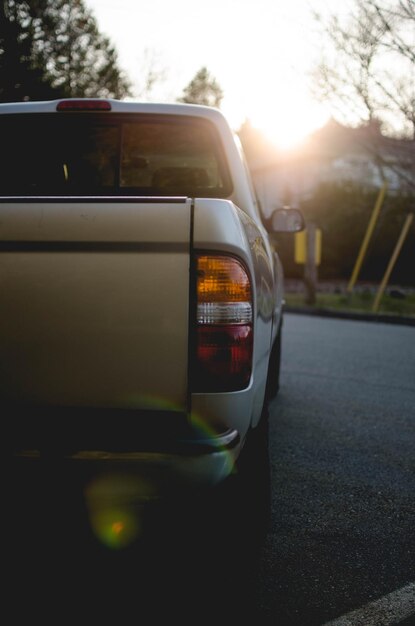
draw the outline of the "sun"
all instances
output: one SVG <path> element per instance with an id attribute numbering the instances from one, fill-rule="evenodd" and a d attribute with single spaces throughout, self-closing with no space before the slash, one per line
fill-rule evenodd
<path id="1" fill-rule="evenodd" d="M 329 117 L 325 109 L 310 101 L 305 101 L 299 102 L 294 99 L 290 102 L 277 102 L 271 107 L 259 105 L 258 110 L 252 113 L 250 119 L 253 126 L 261 131 L 267 139 L 271 141 L 279 150 L 288 151 L 300 147 L 301 145 L 312 132 L 326 123 Z"/>
<path id="2" fill-rule="evenodd" d="M 248 121 L 253 127 L 257 129 L 280 151 L 289 151 L 300 147 L 311 133 L 324 125 L 330 119 L 330 112 L 327 106 L 314 100 L 301 85 L 294 88 L 293 84 L 286 92 L 263 88 L 252 89 L 250 100 L 225 98 L 221 108 L 235 130 L 239 129 L 244 121 Z M 260 93 L 262 98 L 255 95 Z"/>

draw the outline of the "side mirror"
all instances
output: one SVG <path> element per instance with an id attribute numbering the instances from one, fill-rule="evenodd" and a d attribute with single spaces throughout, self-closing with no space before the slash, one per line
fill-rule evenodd
<path id="1" fill-rule="evenodd" d="M 305 222 L 302 214 L 300 210 L 288 207 L 274 210 L 270 217 L 263 222 L 267 230 L 274 233 L 281 232 L 288 232 L 293 233 L 301 231 L 305 228 Z"/>

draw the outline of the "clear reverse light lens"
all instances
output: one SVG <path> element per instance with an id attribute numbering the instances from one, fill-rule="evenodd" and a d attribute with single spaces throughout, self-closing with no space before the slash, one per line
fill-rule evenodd
<path id="1" fill-rule="evenodd" d="M 197 305 L 197 324 L 249 324 L 252 320 L 252 305 L 248 302 L 213 303 L 204 302 Z"/>

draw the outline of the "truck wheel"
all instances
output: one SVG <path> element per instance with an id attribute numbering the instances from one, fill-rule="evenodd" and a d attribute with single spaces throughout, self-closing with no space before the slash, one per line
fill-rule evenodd
<path id="1" fill-rule="evenodd" d="M 256 532 L 268 524 L 270 512 L 270 470 L 268 430 L 269 426 L 268 413 L 268 407 L 265 403 L 262 417 L 257 427 L 249 431 L 244 447 L 236 463 L 234 474 L 227 479 L 222 487 L 223 504 L 234 524 L 245 526 Z"/>
<path id="2" fill-rule="evenodd" d="M 271 401 L 277 394 L 279 389 L 280 383 L 281 350 L 281 339 L 282 329 L 280 324 L 277 336 L 273 346 L 271 352 L 268 370 L 266 390 L 266 401 Z"/>
<path id="3" fill-rule="evenodd" d="M 268 407 L 266 403 L 260 422 L 257 427 L 249 432 L 245 446 L 237 463 L 237 470 L 235 478 L 235 493 L 239 506 L 239 511 L 245 519 L 245 523 L 251 533 L 253 541 L 261 541 L 269 526 L 271 503 L 271 490 L 269 444 L 269 428 Z"/>

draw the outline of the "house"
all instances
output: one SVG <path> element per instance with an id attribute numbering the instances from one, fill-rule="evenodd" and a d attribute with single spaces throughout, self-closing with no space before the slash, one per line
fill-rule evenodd
<path id="1" fill-rule="evenodd" d="M 247 123 L 242 127 L 239 134 L 245 149 L 257 192 L 261 202 L 265 206 L 279 207 L 283 205 L 300 206 L 303 201 L 311 197 L 318 186 L 323 182 L 352 183 L 371 189 L 379 189 L 386 180 L 389 194 L 404 193 L 415 193 L 415 140 L 388 137 L 382 134 L 380 122 L 374 121 L 356 128 L 347 127 L 332 119 L 323 127 L 312 134 L 301 147 L 289 152 L 282 152 L 268 143 Z"/>

